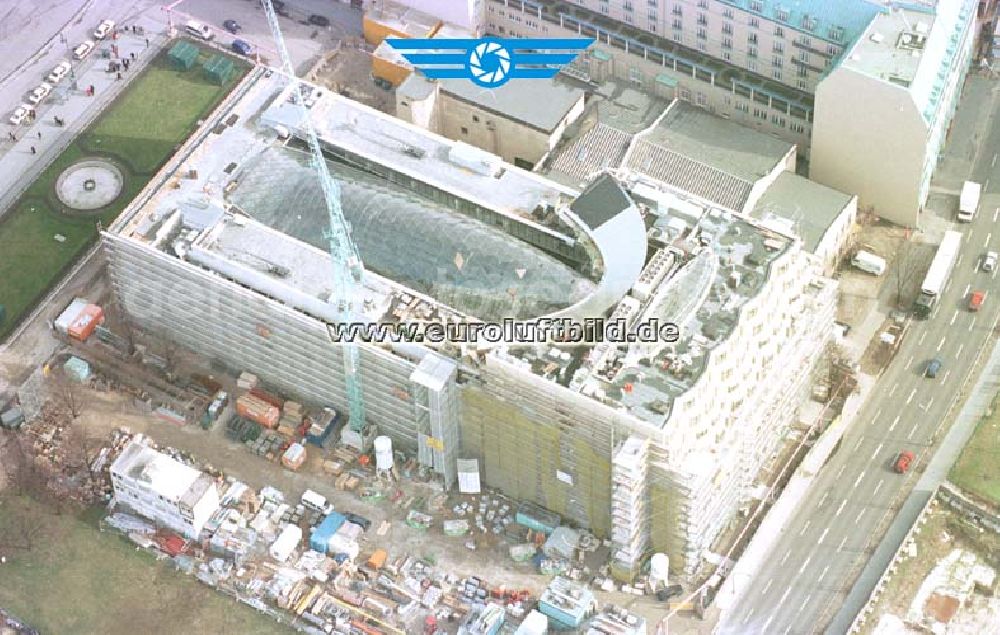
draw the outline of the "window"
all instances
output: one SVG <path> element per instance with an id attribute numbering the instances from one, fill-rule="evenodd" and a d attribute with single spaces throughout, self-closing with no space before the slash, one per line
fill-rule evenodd
<path id="1" fill-rule="evenodd" d="M 755 107 L 753 110 L 753 115 L 758 118 L 765 119 L 767 118 L 767 114 L 766 109 L 763 109 Z"/>
<path id="2" fill-rule="evenodd" d="M 722 33 L 727 35 L 731 35 L 733 32 L 733 25 L 730 23 L 723 23 L 722 28 Z"/>
<path id="3" fill-rule="evenodd" d="M 775 68 L 781 68 L 783 65 L 783 58 L 777 55 L 774 55 L 772 61 L 772 66 Z"/>
<path id="4" fill-rule="evenodd" d="M 730 62 L 732 61 L 732 56 L 730 52 L 728 51 L 723 51 L 722 56 L 725 61 Z"/>
<path id="5" fill-rule="evenodd" d="M 707 9 L 708 7 L 708 0 L 698 0 L 697 6 L 703 9 Z"/>
<path id="6" fill-rule="evenodd" d="M 623 3 L 623 9 L 627 12 L 632 12 L 633 10 L 633 3 L 627 0 Z"/>
<path id="7" fill-rule="evenodd" d="M 806 30 L 811 31 L 816 28 L 816 20 L 807 14 L 803 16 L 802 23 L 802 27 Z"/>
<path id="8" fill-rule="evenodd" d="M 747 63 L 747 68 L 752 72 L 757 72 L 757 65 L 755 60 L 754 59 L 750 59 Z"/>
<path id="9" fill-rule="evenodd" d="M 775 68 L 772 73 L 772 77 L 776 80 L 781 81 L 782 77 L 782 72 L 779 68 Z"/>
<path id="10" fill-rule="evenodd" d="M 657 20 L 657 13 L 655 10 L 651 9 L 648 13 L 648 20 L 651 22 L 656 22 Z"/>
<path id="11" fill-rule="evenodd" d="M 657 7 L 657 0 L 648 0 L 648 6 L 653 8 Z"/>
<path id="12" fill-rule="evenodd" d="M 738 102 L 735 104 L 735 108 L 740 111 L 745 112 L 749 112 L 749 107 L 747 103 L 743 102 Z"/>
<path id="13" fill-rule="evenodd" d="M 463 126 L 462 128 L 461 126 L 461 132 L 463 135 L 467 135 L 468 133 L 468 128 Z"/>
<path id="14" fill-rule="evenodd" d="M 786 119 L 776 114 L 772 114 L 771 119 L 772 123 L 778 126 L 784 128 L 786 125 Z"/>
<path id="15" fill-rule="evenodd" d="M 833 56 L 837 55 L 838 51 L 838 47 L 836 45 L 832 44 L 828 44 L 826 48 L 826 52 L 830 55 Z"/>
<path id="16" fill-rule="evenodd" d="M 804 63 L 808 63 L 809 61 L 809 55 L 808 51 L 800 51 L 798 56 L 800 61 Z"/>
<path id="17" fill-rule="evenodd" d="M 757 48 L 753 46 L 749 46 L 747 50 L 747 53 L 748 57 L 752 58 L 756 58 L 758 54 Z"/>
<path id="18" fill-rule="evenodd" d="M 691 93 L 689 89 L 684 88 L 680 88 L 679 92 L 679 96 L 682 100 L 689 101 L 691 100 Z"/>
<path id="19" fill-rule="evenodd" d="M 723 37 L 722 40 L 721 44 L 723 49 L 732 49 L 733 44 L 732 43 L 732 39 L 727 37 Z"/>
<path id="20" fill-rule="evenodd" d="M 707 106 L 708 102 L 707 97 L 704 93 L 698 92 L 696 95 L 696 103 L 700 106 Z"/>
<path id="21" fill-rule="evenodd" d="M 750 11 L 761 12 L 763 8 L 761 0 L 750 0 L 749 5 Z"/>
<path id="22" fill-rule="evenodd" d="M 750 17 L 748 20 L 748 24 L 750 28 L 759 28 L 759 20 L 755 17 Z"/>
<path id="23" fill-rule="evenodd" d="M 755 33 L 749 33 L 747 39 L 749 44 L 756 45 L 758 42 L 757 34 Z"/>
<path id="24" fill-rule="evenodd" d="M 678 16 L 682 16 L 682 9 L 680 5 L 676 5 L 673 7 L 672 14 Z"/>
<path id="25" fill-rule="evenodd" d="M 790 122 L 789 128 L 794 132 L 801 134 L 805 134 L 805 126 L 802 124 L 794 122 Z"/>
<path id="26" fill-rule="evenodd" d="M 773 52 L 778 53 L 783 53 L 784 49 L 783 43 L 781 42 L 774 42 L 773 45 Z"/>
<path id="27" fill-rule="evenodd" d="M 788 22 L 789 15 L 787 10 L 780 7 L 776 9 L 776 15 L 777 19 L 784 22 Z"/>
<path id="28" fill-rule="evenodd" d="M 697 33 L 697 37 L 702 40 L 707 39 L 707 32 L 705 28 L 698 28 Z"/>
<path id="29" fill-rule="evenodd" d="M 707 45 L 705 40 L 699 39 L 696 43 L 696 45 L 697 49 L 703 52 L 707 52 Z"/>
<path id="30" fill-rule="evenodd" d="M 807 82 L 801 79 L 797 81 L 797 88 L 803 91 L 807 91 Z"/>
<path id="31" fill-rule="evenodd" d="M 707 16 L 703 13 L 699 13 L 697 19 L 697 24 L 702 26 L 706 26 L 708 23 Z"/>
<path id="32" fill-rule="evenodd" d="M 677 30 L 681 30 L 683 28 L 682 25 L 682 21 L 679 19 L 674 19 L 672 25 L 673 29 Z"/>
<path id="33" fill-rule="evenodd" d="M 480 121 L 478 115 L 472 115 L 472 118 L 473 122 L 477 123 Z"/>
<path id="34" fill-rule="evenodd" d="M 776 26 L 774 32 L 775 37 L 781 38 L 785 37 L 784 36 L 783 28 L 780 26 Z"/>
<path id="35" fill-rule="evenodd" d="M 807 48 L 811 46 L 811 42 L 809 38 L 805 36 L 801 36 L 799 39 L 799 44 L 804 47 L 808 47 Z"/>
<path id="36" fill-rule="evenodd" d="M 723 17 L 727 18 L 728 19 L 732 19 L 734 18 L 734 14 L 732 10 L 733 9 L 726 7 L 728 8 L 724 8 L 722 13 Z"/>

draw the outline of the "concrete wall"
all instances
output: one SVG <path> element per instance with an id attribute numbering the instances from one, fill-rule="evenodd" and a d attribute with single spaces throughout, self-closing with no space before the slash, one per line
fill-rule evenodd
<path id="1" fill-rule="evenodd" d="M 927 148 L 928 128 L 906 88 L 870 77 L 849 69 L 838 68 L 820 84 L 816 94 L 816 110 L 810 170 L 810 178 L 820 183 L 851 194 L 857 194 L 861 208 L 873 207 L 876 214 L 899 225 L 917 227 L 921 205 L 921 184 Z"/>

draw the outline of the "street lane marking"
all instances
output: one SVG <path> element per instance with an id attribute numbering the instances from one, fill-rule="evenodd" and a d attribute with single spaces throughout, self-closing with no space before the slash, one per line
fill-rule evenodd
<path id="1" fill-rule="evenodd" d="M 880 408 L 873 417 L 873 422 L 878 419 L 882 412 L 882 411 Z"/>
<path id="2" fill-rule="evenodd" d="M 963 297 L 968 295 L 969 291 L 971 287 L 971 284 L 966 286 L 963 292 Z"/>
<path id="3" fill-rule="evenodd" d="M 906 402 L 908 404 L 912 401 L 914 396 L 918 389 L 914 388 L 913 388 Z"/>
<path id="4" fill-rule="evenodd" d="M 990 233 L 988 233 L 984 245 L 984 247 L 988 247 L 992 234 Z"/>
<path id="5" fill-rule="evenodd" d="M 939 352 L 943 347 L 946 341 L 946 336 L 943 336 L 936 350 Z"/>
<path id="6" fill-rule="evenodd" d="M 997 223 L 998 217 L 999 215 L 1000 217 L 1000 207 L 997 207 L 995 211 L 993 217 L 993 221 Z"/>
<path id="7" fill-rule="evenodd" d="M 763 631 L 766 632 L 769 626 L 774 619 L 777 613 L 777 609 L 765 622 L 763 626 Z"/>
<path id="8" fill-rule="evenodd" d="M 891 397 L 898 387 L 898 383 L 893 385 L 888 394 Z"/>
<path id="9" fill-rule="evenodd" d="M 822 544 L 829 531 L 829 528 L 825 528 L 819 539 L 817 544 Z"/>
<path id="10" fill-rule="evenodd" d="M 956 358 L 960 358 L 962 351 L 964 348 L 964 343 L 959 346 L 955 356 Z"/>
<path id="11" fill-rule="evenodd" d="M 764 587 L 761 592 L 761 595 L 766 595 L 767 592 L 770 588 L 773 582 L 773 578 L 768 580 L 768 581 Z"/>
<path id="12" fill-rule="evenodd" d="M 821 507 L 826 500 L 827 500 L 829 493 L 829 491 L 827 491 L 820 500 L 817 506 L 817 507 Z"/>
<path id="13" fill-rule="evenodd" d="M 864 439 L 864 437 L 859 437 L 858 441 L 854 447 L 854 451 L 858 450 Z"/>
<path id="14" fill-rule="evenodd" d="M 839 479 L 845 470 L 847 466 L 845 463 L 840 469 L 838 472 L 837 477 Z"/>
<path id="15" fill-rule="evenodd" d="M 914 359 L 914 355 L 911 355 L 908 359 L 906 365 L 907 367 L 911 365 Z"/>
<path id="16" fill-rule="evenodd" d="M 751 607 L 750 609 L 745 616 L 742 622 L 744 624 L 746 624 L 752 616 L 755 611 L 755 607 Z"/>
<path id="17" fill-rule="evenodd" d="M 890 432 L 895 428 L 900 419 L 901 415 L 897 415 L 890 426 L 889 429 Z"/>
<path id="18" fill-rule="evenodd" d="M 798 571 L 800 575 L 805 569 L 807 567 L 811 560 L 811 556 L 808 556 L 803 562 Z"/>
<path id="19" fill-rule="evenodd" d="M 856 518 L 856 524 L 860 522 L 861 519 L 864 515 L 867 509 L 863 508 L 862 509 Z"/>
<path id="20" fill-rule="evenodd" d="M 973 329 L 975 325 L 977 318 L 977 316 L 973 316 L 973 317 L 967 331 L 971 332 Z"/>
<path id="21" fill-rule="evenodd" d="M 959 254 L 959 255 L 956 261 L 956 265 L 960 264 L 964 255 L 965 254 Z"/>
<path id="22" fill-rule="evenodd" d="M 843 499 L 845 500 L 842 500 L 835 514 L 835 516 L 839 516 L 842 511 L 847 503 L 847 499 Z"/>
<path id="23" fill-rule="evenodd" d="M 951 320 L 950 321 L 950 326 L 953 326 L 959 314 L 958 310 L 956 310 Z"/>
<path id="24" fill-rule="evenodd" d="M 790 551 L 788 551 L 784 556 L 780 562 L 780 565 L 783 565 L 787 560 L 790 555 Z"/>
<path id="25" fill-rule="evenodd" d="M 811 592 L 804 599 L 795 613 L 795 616 L 802 612 L 808 602 L 811 598 Z M 790 626 L 789 629 L 790 631 Z"/>
<path id="26" fill-rule="evenodd" d="M 931 397 L 928 402 L 924 408 L 925 411 L 929 410 L 932 405 L 934 401 L 934 397 Z"/>
<path id="27" fill-rule="evenodd" d="M 847 536 L 845 536 L 842 540 L 838 546 L 837 551 L 838 553 L 841 552 L 847 540 Z"/>
<path id="28" fill-rule="evenodd" d="M 883 479 L 878 482 L 873 492 L 873 497 L 878 492 L 884 481 L 884 479 Z"/>
<path id="29" fill-rule="evenodd" d="M 913 426 L 907 436 L 907 439 L 910 440 L 912 439 L 917 430 L 917 426 Z"/>
<path id="30" fill-rule="evenodd" d="M 991 167 L 995 167 L 997 161 L 998 155 L 998 153 L 995 153 L 993 156 L 991 163 Z"/>
<path id="31" fill-rule="evenodd" d="M 807 520 L 799 534 L 799 536 L 802 536 L 808 529 L 811 523 L 811 520 Z"/>
<path id="32" fill-rule="evenodd" d="M 994 268 L 994 269 L 991 275 L 991 278 L 995 279 L 997 275 L 998 272 L 1000 272 L 1000 268 Z"/>
<path id="33" fill-rule="evenodd" d="M 858 476 L 855 482 L 854 483 L 853 488 L 856 488 L 864 476 L 866 471 L 862 471 Z"/>
<path id="34" fill-rule="evenodd" d="M 950 373 L 950 370 L 947 370 L 943 378 L 943 383 L 946 382 Z"/>
<path id="35" fill-rule="evenodd" d="M 777 606 L 781 606 L 789 594 L 792 587 L 788 587 L 782 595 L 778 602 Z M 808 558 L 807 561 L 808 563 Z"/>
<path id="36" fill-rule="evenodd" d="M 924 331 L 921 335 L 918 341 L 918 345 L 922 345 L 927 334 L 927 331 Z"/>
<path id="37" fill-rule="evenodd" d="M 874 460 L 877 455 L 882 449 L 884 444 L 880 443 L 878 447 L 876 448 L 871 456 L 871 459 Z"/>
<path id="38" fill-rule="evenodd" d="M 825 576 L 829 569 L 829 565 L 827 565 L 823 570 L 817 580 L 817 582 L 821 582 Z"/>

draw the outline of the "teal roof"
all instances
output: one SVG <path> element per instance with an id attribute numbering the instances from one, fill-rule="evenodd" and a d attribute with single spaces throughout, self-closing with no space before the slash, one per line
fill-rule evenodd
<path id="1" fill-rule="evenodd" d="M 786 25 L 790 28 L 810 33 L 817 38 L 846 45 L 850 44 L 860 35 L 875 16 L 884 10 L 882 6 L 876 4 L 871 0 L 721 0 L 723 3 Z M 833 34 L 838 28 L 842 30 L 842 36 L 837 38 Z M 752 5 L 760 5 L 760 11 L 750 9 Z M 803 25 L 807 16 L 811 21 L 811 25 Z M 779 19 L 780 13 L 784 11 L 787 15 Z"/>

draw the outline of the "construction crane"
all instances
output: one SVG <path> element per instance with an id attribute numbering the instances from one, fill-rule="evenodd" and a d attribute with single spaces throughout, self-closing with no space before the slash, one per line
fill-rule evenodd
<path id="1" fill-rule="evenodd" d="M 334 305 L 338 322 L 345 323 L 352 321 L 364 274 L 363 263 L 350 234 L 350 229 L 342 210 L 339 186 L 330 174 L 301 92 L 303 84 L 297 77 L 278 23 L 278 18 L 270 0 L 261 0 L 281 62 L 283 73 L 292 84 L 291 100 L 297 106 L 301 135 L 309 146 L 310 164 L 320 183 L 328 212 L 329 224 L 327 232 L 328 246 L 333 265 L 333 292 L 329 301 Z M 344 440 L 364 451 L 365 412 L 360 371 L 360 354 L 357 344 L 344 342 L 342 349 L 349 416 L 349 430 L 355 434 Z"/>

